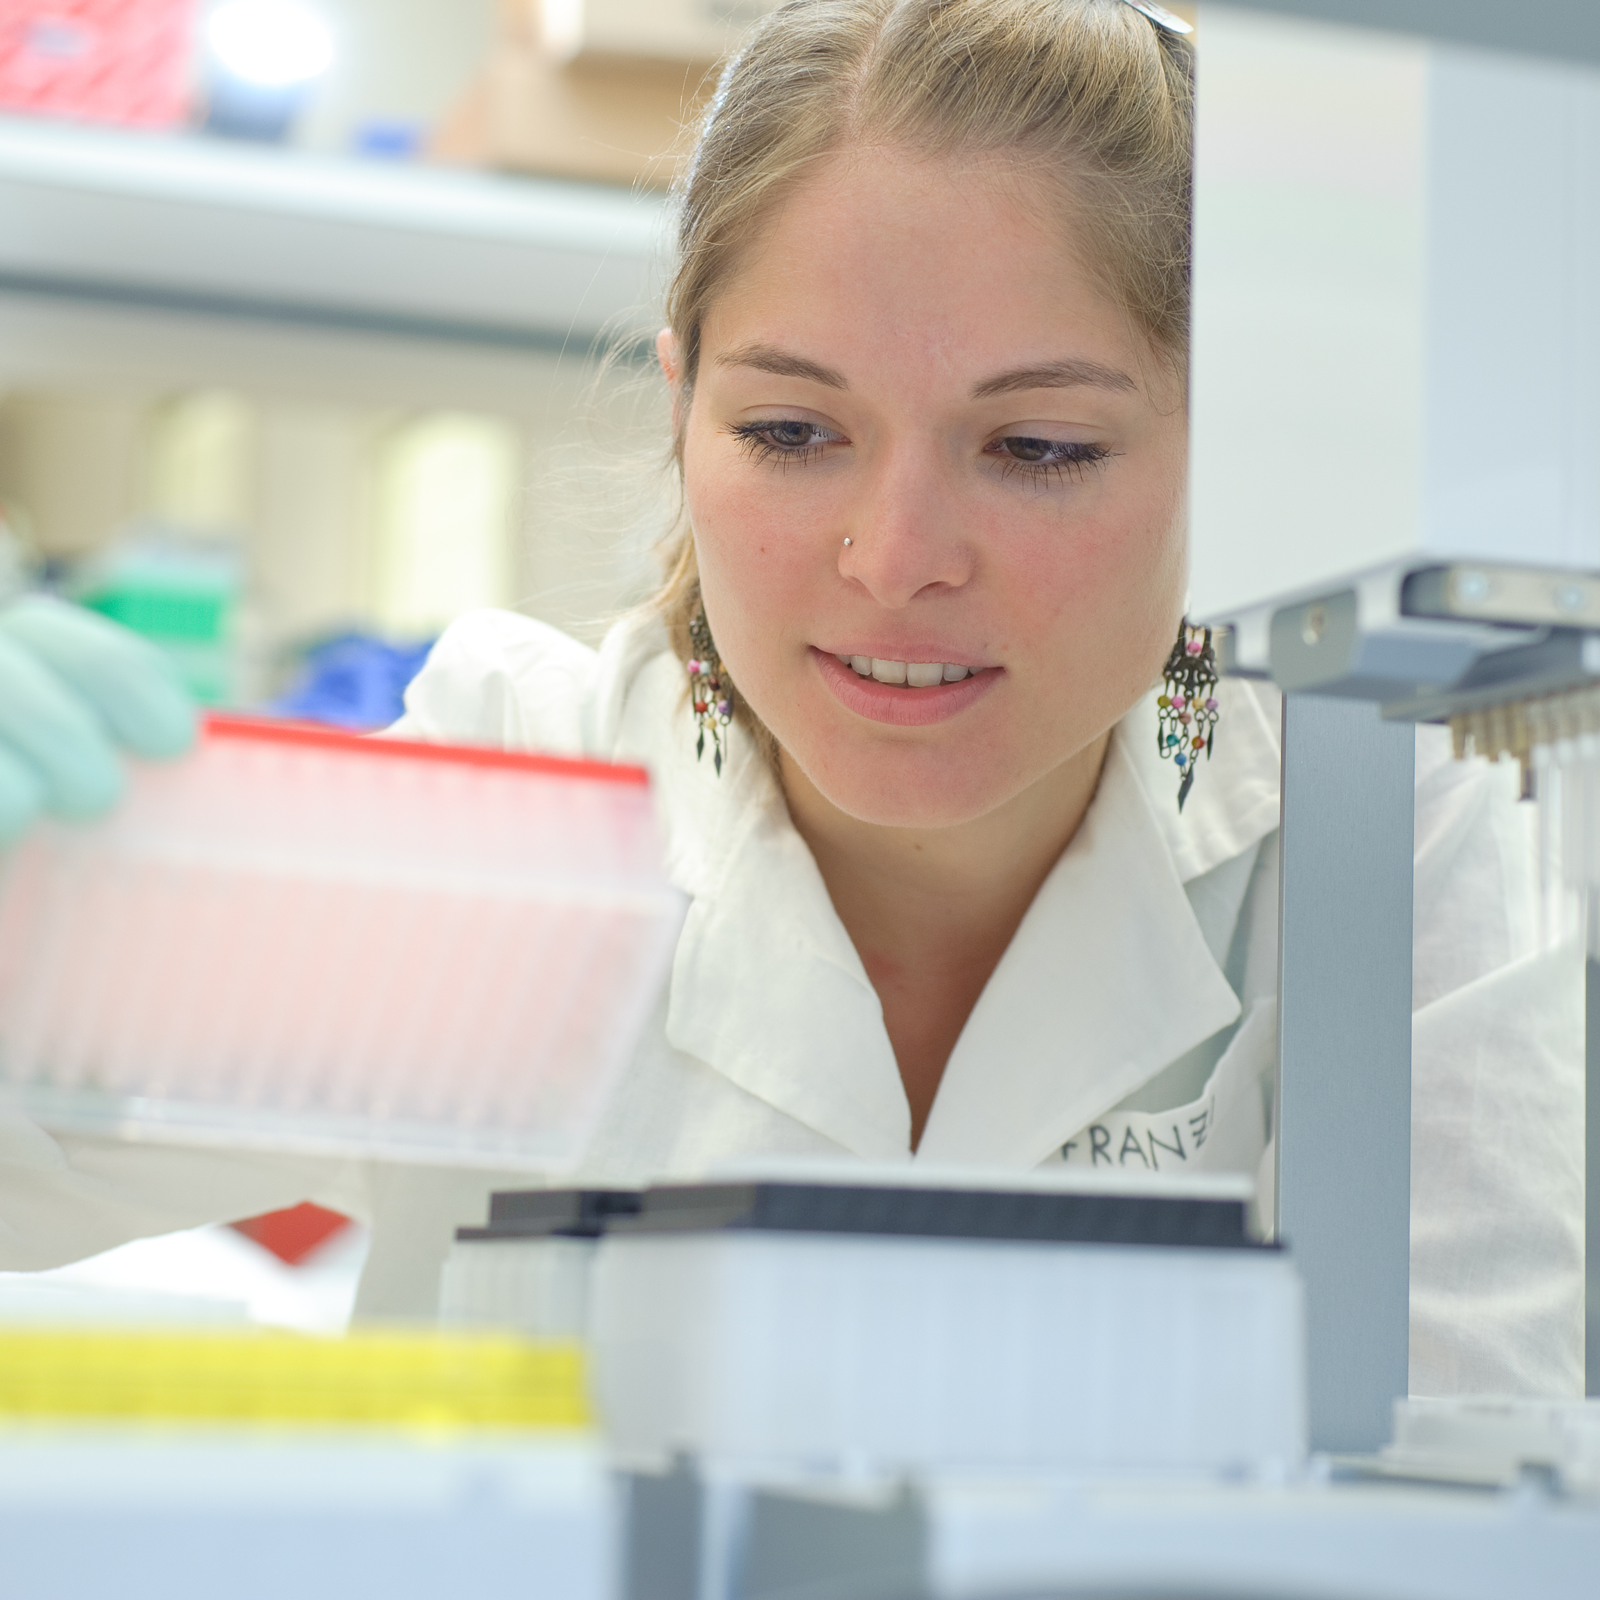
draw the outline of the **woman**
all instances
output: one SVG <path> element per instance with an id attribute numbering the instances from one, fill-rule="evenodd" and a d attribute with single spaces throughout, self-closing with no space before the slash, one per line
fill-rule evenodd
<path id="1" fill-rule="evenodd" d="M 678 266 L 657 351 L 671 394 L 685 512 L 662 595 L 592 653 L 535 622 L 499 613 L 466 618 L 447 633 L 412 690 L 400 734 L 599 754 L 652 768 L 675 880 L 693 899 L 668 989 L 585 1165 L 592 1178 L 628 1181 L 761 1155 L 1242 1171 L 1265 1176 L 1274 1026 L 1277 754 L 1272 698 L 1239 683 L 1210 684 L 1206 640 L 1183 629 L 1190 55 L 1181 33 L 1123 0 L 800 0 L 763 23 L 721 84 L 683 190 Z M 1571 1392 L 1581 1379 L 1581 1094 L 1571 968 L 1536 955 L 1531 915 L 1516 921 L 1523 823 L 1495 774 L 1441 763 L 1430 743 L 1420 764 L 1413 1389 Z M 186 1222 L 315 1195 L 376 1219 L 364 1307 L 420 1310 L 453 1225 L 479 1217 L 490 1178 L 169 1156 L 65 1140 L 18 1190 L 34 1213 L 104 1218 L 158 1184 L 157 1210 Z M 1547 1028 L 1510 1034 L 1490 1060 L 1477 1046 L 1483 1012 L 1543 1004 Z M 1550 1111 L 1546 1134 L 1512 1118 L 1486 1143 L 1483 1119 L 1532 1095 Z"/>

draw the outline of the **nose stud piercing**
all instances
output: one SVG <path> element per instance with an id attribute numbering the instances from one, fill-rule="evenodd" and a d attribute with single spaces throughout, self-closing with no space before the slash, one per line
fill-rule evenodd
<path id="1" fill-rule="evenodd" d="M 848 536 L 843 539 L 844 546 L 848 547 L 853 544 L 853 540 Z"/>

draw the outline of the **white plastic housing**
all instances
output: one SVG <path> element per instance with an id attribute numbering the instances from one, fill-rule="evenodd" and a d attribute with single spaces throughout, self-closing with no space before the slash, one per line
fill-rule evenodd
<path id="1" fill-rule="evenodd" d="M 447 1256 L 441 1273 L 440 1318 L 445 1325 L 508 1328 L 536 1337 L 583 1340 L 587 1335 L 590 1274 L 597 1246 L 595 1238 L 551 1237 L 519 1239 L 456 1240 Z"/>
<path id="2" fill-rule="evenodd" d="M 670 961 L 682 913 L 682 897 L 665 882 L 648 784 L 637 769 L 376 740 L 215 718 L 195 755 L 175 764 L 137 766 L 124 802 L 92 827 L 42 826 L 0 864 L 0 1083 L 50 1123 L 170 1139 L 498 1166 L 561 1167 L 575 1157 L 633 1046 Z"/>
<path id="3" fill-rule="evenodd" d="M 1227 621 L 1254 607 L 1322 596 L 1377 568 L 1454 557 L 1563 568 L 1600 569 L 1600 71 L 1235 8 L 1205 5 L 1199 29 L 1191 481 L 1191 614 L 1198 620 Z"/>
<path id="4" fill-rule="evenodd" d="M 934 1483 L 926 1489 L 927 1593 L 945 1600 L 987 1596 L 1141 1595 L 1400 1600 L 1594 1600 L 1600 1505 L 1526 1494 L 1465 1493 L 1459 1488 L 1317 1479 L 1286 1483 L 1015 1483 Z"/>
<path id="5" fill-rule="evenodd" d="M 590 1317 L 597 1386 L 609 1438 L 623 1458 L 648 1467 L 686 1450 L 731 1470 L 781 1478 L 866 1472 L 1127 1469 L 1200 1472 L 1296 1462 L 1305 1452 L 1302 1310 L 1298 1281 L 1287 1258 L 1273 1251 L 980 1241 L 730 1231 L 655 1235 L 609 1234 L 600 1242 Z"/>
<path id="6" fill-rule="evenodd" d="M 1396 1475 L 1487 1485 L 1511 1485 L 1527 1467 L 1556 1473 L 1563 1487 L 1572 1493 L 1600 1496 L 1600 1400 L 1551 1400 L 1504 1396 L 1476 1396 L 1455 1399 L 1413 1398 L 1395 1402 L 1394 1441 L 1381 1452 L 1382 1465 Z"/>
<path id="7" fill-rule="evenodd" d="M 616 1600 L 620 1590 L 621 1509 L 600 1441 L 582 1433 L 506 1430 L 249 1427 L 19 1426 L 13 1418 L 0 1439 L 0 1538 L 5 1548 L 5 1592 L 11 1600 L 117 1595 L 123 1600 L 257 1600 L 291 1594 L 299 1600 L 337 1600 L 369 1594 L 387 1600 L 436 1600 L 444 1594 L 543 1600 Z"/>

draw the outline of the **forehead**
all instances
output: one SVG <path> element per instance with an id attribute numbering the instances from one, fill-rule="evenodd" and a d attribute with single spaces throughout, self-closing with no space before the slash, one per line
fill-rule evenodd
<path id="1" fill-rule="evenodd" d="M 752 341 L 802 349 L 807 356 L 847 372 L 898 371 L 916 382 L 1025 364 L 1045 354 L 1144 368 L 1148 358 L 1123 309 L 1103 293 L 1087 269 L 1068 187 L 1001 156 L 921 157 L 871 148 L 830 159 L 779 205 L 744 251 L 711 306 L 701 336 L 706 353 Z"/>

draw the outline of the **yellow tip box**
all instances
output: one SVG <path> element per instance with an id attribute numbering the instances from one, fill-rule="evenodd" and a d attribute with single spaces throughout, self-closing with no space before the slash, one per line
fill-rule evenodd
<path id="1" fill-rule="evenodd" d="M 378 1425 L 451 1428 L 584 1429 L 591 1421 L 582 1351 L 576 1343 L 523 1341 L 509 1336 L 397 1331 L 359 1332 L 334 1341 L 283 1333 L 68 1330 L 32 1329 L 0 1332 L 0 1422 L 54 1420 Z"/>

